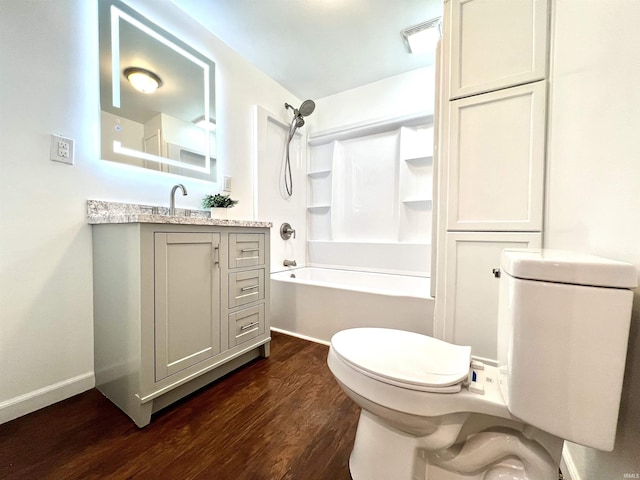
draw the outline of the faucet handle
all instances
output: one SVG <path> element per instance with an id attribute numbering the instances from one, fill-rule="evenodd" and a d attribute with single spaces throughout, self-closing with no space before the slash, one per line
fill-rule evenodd
<path id="1" fill-rule="evenodd" d="M 282 239 L 286 240 L 290 239 L 292 235 L 293 235 L 294 240 L 296 238 L 295 231 L 296 233 L 295 229 L 293 229 L 289 223 L 283 223 L 280 228 L 280 234 Z"/>

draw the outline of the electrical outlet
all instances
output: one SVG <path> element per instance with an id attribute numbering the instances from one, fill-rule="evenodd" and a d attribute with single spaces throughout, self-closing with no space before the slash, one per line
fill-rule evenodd
<path id="1" fill-rule="evenodd" d="M 230 192 L 231 192 L 231 177 L 229 176 L 224 176 L 223 179 L 223 191 Z"/>
<path id="2" fill-rule="evenodd" d="M 65 163 L 70 165 L 74 165 L 74 140 L 51 134 L 50 153 L 50 160 L 58 162 Z"/>

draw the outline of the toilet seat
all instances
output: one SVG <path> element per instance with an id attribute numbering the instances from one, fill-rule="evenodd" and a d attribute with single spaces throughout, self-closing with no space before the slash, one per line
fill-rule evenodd
<path id="1" fill-rule="evenodd" d="M 412 332 L 382 328 L 355 328 L 338 332 L 331 338 L 331 347 L 337 356 L 355 370 L 366 376 L 384 383 L 411 390 L 438 393 L 459 393 L 463 381 L 468 377 L 471 359 L 471 347 L 455 345 L 430 337 Z"/>

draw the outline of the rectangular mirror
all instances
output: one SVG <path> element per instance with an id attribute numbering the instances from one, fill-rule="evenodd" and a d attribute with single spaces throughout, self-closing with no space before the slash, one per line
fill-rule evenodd
<path id="1" fill-rule="evenodd" d="M 103 159 L 213 182 L 217 182 L 216 153 L 215 77 L 215 63 L 118 0 L 100 0 L 99 5 L 100 84 L 101 112 L 101 155 Z"/>

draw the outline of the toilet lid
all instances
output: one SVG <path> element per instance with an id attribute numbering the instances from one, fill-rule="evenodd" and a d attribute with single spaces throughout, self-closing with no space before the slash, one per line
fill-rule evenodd
<path id="1" fill-rule="evenodd" d="M 381 328 L 357 328 L 340 331 L 331 338 L 331 347 L 337 355 L 352 366 L 366 375 L 384 382 L 410 389 L 426 391 L 459 391 L 459 385 L 456 389 L 447 388 L 458 384 L 468 376 L 471 359 L 471 347 L 454 345 L 431 337 L 411 332 Z"/>

